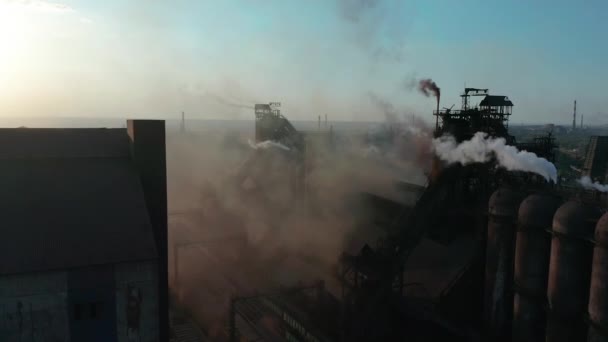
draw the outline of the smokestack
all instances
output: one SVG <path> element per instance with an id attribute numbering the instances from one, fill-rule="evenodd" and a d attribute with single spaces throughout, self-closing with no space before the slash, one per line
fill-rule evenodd
<path id="1" fill-rule="evenodd" d="M 327 129 L 328 125 L 328 117 L 326 113 L 325 115 L 325 129 Z"/>
<path id="2" fill-rule="evenodd" d="M 581 114 L 581 116 L 580 129 L 583 129 L 584 128 L 583 125 L 584 114 Z"/>
<path id="3" fill-rule="evenodd" d="M 169 341 L 169 320 L 168 313 L 169 309 L 168 292 L 168 241 L 166 164 L 165 125 L 164 120 L 127 120 L 127 130 L 131 145 L 131 159 L 139 176 L 148 212 L 153 229 L 159 255 L 158 270 L 159 286 L 158 290 L 159 302 L 158 310 L 159 314 L 159 341 Z"/>
<path id="4" fill-rule="evenodd" d="M 573 117 L 572 130 L 575 130 L 576 128 L 576 100 L 574 100 L 574 106 Z"/>
<path id="5" fill-rule="evenodd" d="M 181 117 L 180 132 L 183 133 L 185 133 L 185 114 L 182 110 Z"/>
<path id="6" fill-rule="evenodd" d="M 419 91 L 427 97 L 431 95 L 431 94 L 435 96 L 437 101 L 437 111 L 439 111 L 440 97 L 440 89 L 435 82 L 430 79 L 424 79 L 419 81 L 418 87 Z"/>
<path id="7" fill-rule="evenodd" d="M 318 129 L 320 132 L 321 128 L 321 117 L 319 114 L 318 119 Z"/>

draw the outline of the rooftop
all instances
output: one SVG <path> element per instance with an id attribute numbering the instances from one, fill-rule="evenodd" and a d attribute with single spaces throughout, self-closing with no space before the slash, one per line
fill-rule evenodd
<path id="1" fill-rule="evenodd" d="M 486 95 L 479 105 L 483 107 L 488 106 L 492 107 L 509 106 L 511 107 L 515 105 L 513 103 L 507 96 L 499 95 Z"/>
<path id="2" fill-rule="evenodd" d="M 129 138 L 125 129 L 0 129 L 0 186 L 3 190 L 0 194 L 0 204 L 3 208 L 2 235 L 0 242 L 0 274 L 6 274 L 67 268 L 157 258 L 153 233 L 139 179 L 130 158 L 129 149 Z"/>

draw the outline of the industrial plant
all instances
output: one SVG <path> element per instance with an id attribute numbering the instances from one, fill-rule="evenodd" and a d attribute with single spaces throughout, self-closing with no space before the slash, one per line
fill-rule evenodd
<path id="1" fill-rule="evenodd" d="M 245 144 L 236 137 L 222 140 L 222 153 L 232 156 L 233 170 L 226 170 L 218 187 L 204 182 L 200 206 L 170 213 L 170 232 L 183 241 L 171 241 L 173 273 L 174 310 L 183 310 L 209 340 L 246 341 L 604 341 L 605 307 L 603 232 L 606 228 L 606 190 L 602 187 L 607 175 L 605 137 L 591 137 L 579 179 L 566 179 L 555 165 L 558 145 L 552 131 L 543 132 L 526 141 L 518 141 L 508 127 L 515 103 L 507 96 L 491 94 L 488 89 L 464 88 L 461 109 L 439 108 L 439 89 L 430 79 L 419 82 L 422 93 L 437 98 L 433 130 L 410 122 L 390 122 L 365 132 L 343 132 L 319 117 L 317 126 L 299 131 L 281 112 L 279 103 L 253 105 L 256 139 Z M 326 180 L 318 177 L 325 172 L 332 176 Z"/>
<path id="2" fill-rule="evenodd" d="M 436 97 L 436 108 L 426 122 L 387 116 L 387 122 L 359 129 L 343 129 L 325 113 L 306 128 L 286 118 L 278 102 L 251 105 L 252 125 L 241 128 L 193 130 L 183 113 L 175 131 L 160 121 L 129 121 L 127 129 L 1 129 L 0 134 L 6 225 L 0 244 L 0 341 L 60 341 L 315 341 L 324 342 L 369 341 L 607 341 L 608 307 L 608 254 L 605 250 L 608 243 L 608 137 L 590 134 L 579 164 L 563 169 L 557 161 L 569 150 L 561 149 L 553 129 L 541 131 L 525 140 L 514 135 L 509 124 L 515 104 L 508 96 L 492 94 L 489 89 L 464 88 L 461 109 L 440 108 L 440 89 L 431 79 L 418 82 L 422 94 Z"/>

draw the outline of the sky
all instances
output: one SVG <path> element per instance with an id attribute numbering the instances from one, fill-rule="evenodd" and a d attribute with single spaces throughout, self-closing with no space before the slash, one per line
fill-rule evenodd
<path id="1" fill-rule="evenodd" d="M 571 124 L 574 98 L 587 124 L 608 124 L 608 113 L 604 108 L 604 80 L 608 78 L 608 45 L 604 43 L 608 25 L 604 17 L 608 7 L 606 1 L 514 0 L 509 1 L 477 0 L 311 0 L 306 1 L 270 0 L 108 0 L 104 1 L 84 0 L 0 0 L 0 117 L 57 117 L 177 118 L 183 110 L 189 118 L 250 119 L 254 113 L 246 107 L 256 103 L 281 102 L 284 115 L 297 120 L 315 120 L 318 115 L 328 114 L 330 120 L 383 121 L 387 106 L 378 105 L 378 99 L 403 118 L 415 115 L 431 122 L 435 101 L 420 94 L 412 85 L 415 80 L 431 77 L 442 90 L 441 106 L 458 108 L 463 87 L 489 88 L 492 94 L 508 96 L 515 104 L 512 123 L 544 123 Z"/>

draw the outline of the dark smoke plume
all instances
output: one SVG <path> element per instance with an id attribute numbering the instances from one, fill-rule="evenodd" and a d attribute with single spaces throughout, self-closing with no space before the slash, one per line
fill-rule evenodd
<path id="1" fill-rule="evenodd" d="M 439 101 L 440 97 L 440 89 L 435 82 L 430 79 L 424 79 L 419 81 L 418 86 L 418 90 L 426 96 L 434 95 Z"/>
<path id="2" fill-rule="evenodd" d="M 440 96 L 440 89 L 435 82 L 430 79 L 423 79 L 419 81 L 418 86 L 418 90 L 426 96 L 428 97 L 432 94 L 436 97 L 437 101 L 437 110 L 439 110 Z"/>

